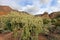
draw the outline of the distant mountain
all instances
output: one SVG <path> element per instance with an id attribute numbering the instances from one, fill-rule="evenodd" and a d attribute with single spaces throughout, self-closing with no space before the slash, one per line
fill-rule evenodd
<path id="1" fill-rule="evenodd" d="M 37 16 L 44 18 L 50 18 L 48 12 L 44 12 L 43 14 L 34 15 Z"/>
<path id="2" fill-rule="evenodd" d="M 34 15 L 37 16 L 45 18 L 55 18 L 59 16 L 60 18 L 60 12 L 53 12 L 49 14 L 47 13 L 49 12 L 45 12 L 42 14 Z"/>
<path id="3" fill-rule="evenodd" d="M 8 6 L 0 6 L 0 15 L 4 15 L 10 13 L 12 11 L 13 11 L 26 14 L 29 15 L 31 15 L 29 13 L 22 11 L 15 10 Z M 37 16 L 45 18 L 56 18 L 54 17 L 60 16 L 60 12 L 53 12 L 50 14 L 47 13 L 49 12 L 45 12 L 42 14 L 35 15 L 37 18 Z"/>
<path id="4" fill-rule="evenodd" d="M 8 6 L 0 6 L 0 15 L 6 14 L 12 11 L 12 10 L 13 9 Z"/>
<path id="5" fill-rule="evenodd" d="M 59 16 L 60 18 L 60 11 L 58 12 L 53 12 L 49 15 L 50 17 L 51 18 L 55 18 Z"/>
<path id="6" fill-rule="evenodd" d="M 0 15 L 4 15 L 10 13 L 12 11 L 19 12 L 20 13 L 29 14 L 27 12 L 15 10 L 8 6 L 0 6 Z"/>

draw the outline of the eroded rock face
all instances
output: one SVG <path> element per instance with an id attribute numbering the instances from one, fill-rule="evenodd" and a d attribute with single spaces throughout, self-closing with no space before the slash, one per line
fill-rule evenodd
<path id="1" fill-rule="evenodd" d="M 36 16 L 39 16 L 43 18 L 50 18 L 48 12 L 44 12 L 43 14 L 34 15 Z"/>
<path id="2" fill-rule="evenodd" d="M 57 18 L 55 17 L 60 16 L 60 12 L 54 12 L 49 15 L 51 19 L 52 18 Z"/>
<path id="3" fill-rule="evenodd" d="M 0 15 L 4 15 L 10 12 L 11 11 L 13 10 L 8 6 L 0 6 Z"/>
<path id="4" fill-rule="evenodd" d="M 44 12 L 41 16 L 44 18 L 49 18 L 49 16 L 48 12 Z"/>
<path id="5" fill-rule="evenodd" d="M 53 13 L 52 13 L 48 16 L 50 16 L 50 18 L 53 18 L 57 15 Z"/>
<path id="6" fill-rule="evenodd" d="M 47 13 L 49 12 L 44 12 L 43 14 L 39 14 L 34 16 L 39 16 L 45 18 L 49 18 L 54 19 L 52 18 L 60 17 L 60 12 L 53 12 L 50 14 Z"/>
<path id="7" fill-rule="evenodd" d="M 23 11 L 19 11 L 11 8 L 12 7 L 6 6 L 0 6 L 0 15 L 4 15 L 10 13 L 12 11 L 13 11 L 25 14 L 29 15 L 29 13 Z"/>

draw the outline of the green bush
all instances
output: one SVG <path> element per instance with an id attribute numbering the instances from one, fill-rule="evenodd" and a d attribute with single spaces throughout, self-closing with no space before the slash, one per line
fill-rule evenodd
<path id="1" fill-rule="evenodd" d="M 21 13 L 13 11 L 7 15 L 0 16 L 0 28 L 1 26 L 0 31 L 2 27 L 2 30 L 6 30 L 5 31 L 7 30 L 7 33 L 9 29 L 10 32 L 13 32 L 15 37 L 17 37 L 18 33 L 18 30 L 22 31 L 21 34 L 21 40 L 31 40 L 29 39 L 34 40 L 38 40 L 38 36 L 40 32 L 41 34 L 43 31 L 43 22 L 42 18 L 33 16 L 34 15 L 28 15 L 24 13 L 21 12 Z"/>

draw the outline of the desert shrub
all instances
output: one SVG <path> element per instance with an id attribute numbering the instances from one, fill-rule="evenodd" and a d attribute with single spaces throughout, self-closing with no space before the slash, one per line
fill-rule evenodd
<path id="1" fill-rule="evenodd" d="M 60 26 L 60 13 L 58 13 L 58 14 L 55 18 L 56 22 L 55 20 L 55 25 L 58 26 Z"/>
<path id="2" fill-rule="evenodd" d="M 22 40 L 31 40 L 29 39 L 34 40 L 38 40 L 38 34 L 42 32 L 43 28 L 42 30 L 42 24 L 43 24 L 41 19 L 36 18 L 32 17 L 34 18 L 29 18 L 25 19 L 26 21 L 25 20 L 25 25 L 22 35 Z M 32 19 L 32 20 L 31 21 L 31 19 Z"/>
<path id="3" fill-rule="evenodd" d="M 47 24 L 51 21 L 49 19 L 43 19 L 43 24 Z"/>
<path id="4" fill-rule="evenodd" d="M 51 21 L 52 25 L 56 25 L 55 24 L 57 20 L 56 19 L 52 19 Z"/>
<path id="5" fill-rule="evenodd" d="M 15 37 L 17 37 L 18 33 L 18 30 L 22 31 L 21 34 L 20 38 L 21 36 L 21 40 L 38 40 L 38 34 L 43 32 L 43 27 L 42 29 L 43 25 L 43 22 L 42 18 L 38 17 L 34 17 L 33 15 L 28 15 L 24 13 L 20 12 L 22 13 L 13 11 L 7 15 L 0 16 L 1 20 L 0 18 L 0 24 L 1 22 L 0 26 L 2 29 L 2 30 L 6 31 L 7 29 L 7 33 L 9 29 L 10 32 L 13 32 Z"/>
<path id="6" fill-rule="evenodd" d="M 60 18 L 55 19 L 57 20 L 55 24 L 56 26 L 60 26 Z"/>
<path id="7" fill-rule="evenodd" d="M 51 19 L 50 18 L 47 18 L 43 19 L 43 26 L 44 32 L 42 33 L 49 34 L 49 27 L 50 29 L 52 22 L 51 24 Z"/>

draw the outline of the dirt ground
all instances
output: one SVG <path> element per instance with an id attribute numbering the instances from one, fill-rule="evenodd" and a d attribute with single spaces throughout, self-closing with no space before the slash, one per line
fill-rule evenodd
<path id="1" fill-rule="evenodd" d="M 5 34 L 0 34 L 0 40 L 17 40 L 19 39 L 15 39 L 12 37 L 12 33 L 9 33 Z M 40 34 L 38 38 L 40 40 L 46 40 L 48 39 L 44 36 Z"/>

